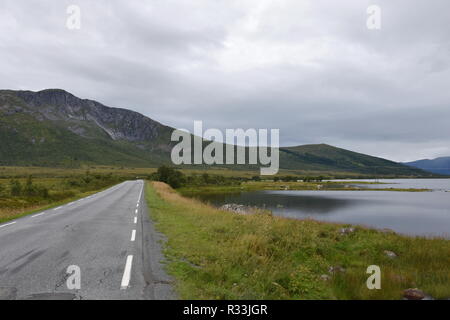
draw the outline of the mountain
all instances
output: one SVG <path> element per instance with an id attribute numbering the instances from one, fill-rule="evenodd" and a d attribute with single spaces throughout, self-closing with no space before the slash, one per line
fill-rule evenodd
<path id="1" fill-rule="evenodd" d="M 63 90 L 51 89 L 37 92 L 4 90 L 0 91 L 0 165 L 26 165 L 47 166 L 70 165 L 78 163 L 94 164 L 142 166 L 157 165 L 168 161 L 170 135 L 173 129 L 163 125 L 136 112 L 123 109 L 107 107 L 95 101 L 78 98 Z"/>
<path id="2" fill-rule="evenodd" d="M 410 162 L 404 163 L 406 165 L 424 170 L 430 172 L 437 174 L 450 175 L 450 157 L 438 157 L 440 158 L 432 159 L 433 160 L 427 159 Z"/>
<path id="3" fill-rule="evenodd" d="M 106 106 L 93 100 L 81 99 L 64 90 L 56 89 L 49 89 L 37 92 L 27 91 L 0 90 L 0 165 L 9 166 L 60 166 L 105 165 L 147 167 L 153 167 L 163 164 L 170 164 L 170 153 L 174 143 L 169 140 L 173 129 L 134 111 Z M 322 144 L 280 148 L 280 168 L 288 170 L 318 173 L 327 172 L 372 175 L 423 176 L 431 175 L 424 171 L 386 160 Z M 257 168 L 251 166 L 232 166 L 233 169 L 242 169 Z"/>
<path id="4" fill-rule="evenodd" d="M 297 170 L 301 168 L 303 170 L 333 172 L 351 172 L 372 175 L 391 175 L 420 176 L 427 175 L 424 171 L 408 168 L 407 166 L 388 160 L 359 153 L 335 147 L 326 144 L 306 145 L 294 147 L 280 148 L 280 159 L 281 167 L 286 169 Z"/>

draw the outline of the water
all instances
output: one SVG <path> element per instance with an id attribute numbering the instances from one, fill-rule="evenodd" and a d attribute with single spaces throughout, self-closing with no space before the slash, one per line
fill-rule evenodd
<path id="1" fill-rule="evenodd" d="M 200 194 L 195 197 L 218 206 L 227 203 L 234 203 L 268 208 L 276 215 L 298 219 L 309 218 L 324 221 L 347 223 L 367 226 L 377 228 L 388 228 L 400 233 L 411 235 L 432 236 L 442 236 L 450 239 L 450 192 L 444 192 L 439 190 L 450 190 L 450 185 L 446 185 L 444 181 L 439 179 L 415 180 L 411 179 L 407 181 L 396 180 L 396 188 L 400 183 L 402 188 L 424 188 L 437 190 L 433 192 L 405 192 L 383 191 L 264 191 L 244 192 L 233 194 Z M 447 184 L 450 184 L 450 179 L 445 179 Z"/>
<path id="2" fill-rule="evenodd" d="M 357 181 L 370 182 L 377 182 L 381 184 L 360 184 L 362 185 L 354 184 L 361 187 L 372 188 L 399 188 L 406 189 L 410 188 L 417 189 L 429 189 L 435 191 L 450 191 L 450 179 L 380 179 L 374 180 L 371 179 L 367 180 L 359 180 Z M 337 180 L 340 181 L 345 181 L 343 180 Z"/>

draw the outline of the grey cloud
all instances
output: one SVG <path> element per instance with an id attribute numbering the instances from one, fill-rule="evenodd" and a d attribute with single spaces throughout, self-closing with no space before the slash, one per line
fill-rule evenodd
<path id="1" fill-rule="evenodd" d="M 367 6 L 373 1 L 345 0 L 340 1 L 322 0 L 177 1 L 173 0 L 133 1 L 70 1 L 0 0 L 0 87 L 15 89 L 63 88 L 81 97 L 94 99 L 111 106 L 130 108 L 171 126 L 192 129 L 193 120 L 203 120 L 207 127 L 228 128 L 233 127 L 280 128 L 283 145 L 310 143 L 327 143 L 400 161 L 424 157 L 450 155 L 449 133 L 450 97 L 450 33 L 447 28 L 450 5 L 446 0 L 415 1 L 405 0 L 392 1 L 378 0 L 382 12 L 382 30 L 370 31 L 365 27 Z M 82 12 L 82 28 L 78 32 L 65 29 L 66 7 L 73 3 L 80 5 Z"/>

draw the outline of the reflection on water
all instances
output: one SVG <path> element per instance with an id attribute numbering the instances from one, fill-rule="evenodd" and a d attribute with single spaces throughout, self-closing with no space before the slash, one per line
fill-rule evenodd
<path id="1" fill-rule="evenodd" d="M 274 214 L 294 218 L 313 218 L 319 220 L 357 224 L 380 228 L 389 228 L 401 233 L 416 235 L 439 236 L 450 237 L 450 193 L 442 192 L 421 192 L 417 193 L 407 192 L 372 191 L 257 191 L 231 194 L 206 194 L 195 196 L 201 200 L 219 206 L 226 203 L 234 203 L 262 207 L 272 210 Z"/>

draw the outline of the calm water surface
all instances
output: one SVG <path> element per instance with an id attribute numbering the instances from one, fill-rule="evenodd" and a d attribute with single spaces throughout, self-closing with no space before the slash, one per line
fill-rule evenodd
<path id="1" fill-rule="evenodd" d="M 450 179 L 379 179 L 375 180 L 372 179 L 368 180 L 359 180 L 357 181 L 372 182 L 377 182 L 381 184 L 369 184 L 371 185 L 364 184 L 358 186 L 373 188 L 401 188 L 405 189 L 409 188 L 418 189 L 429 189 L 435 191 L 450 191 Z M 343 181 L 342 179 L 338 181 Z"/>
<path id="2" fill-rule="evenodd" d="M 450 179 L 408 179 L 403 180 L 391 180 L 393 187 L 410 188 L 424 188 L 436 190 L 432 192 L 404 192 L 382 191 L 266 191 L 244 192 L 233 194 L 203 194 L 195 197 L 218 206 L 227 203 L 234 203 L 262 207 L 272 210 L 275 215 L 294 218 L 312 218 L 317 220 L 364 225 L 377 228 L 389 228 L 401 233 L 412 235 L 439 236 L 450 238 L 450 193 L 443 190 L 450 190 Z M 379 185 L 379 187 L 386 187 L 386 185 Z M 379 180 L 383 183 L 388 180 Z"/>

